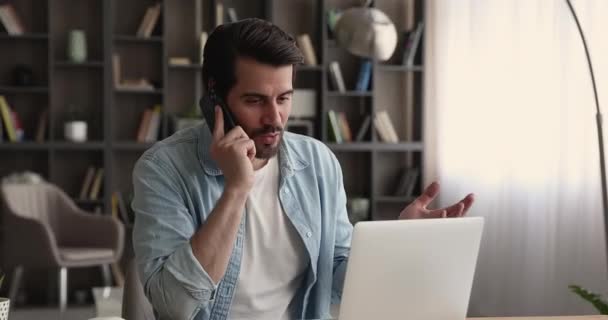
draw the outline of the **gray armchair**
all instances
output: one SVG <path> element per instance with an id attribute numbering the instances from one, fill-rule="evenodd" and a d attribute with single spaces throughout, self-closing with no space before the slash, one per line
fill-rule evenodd
<path id="1" fill-rule="evenodd" d="M 59 289 L 60 311 L 65 311 L 67 304 L 67 268 L 101 266 L 105 285 L 111 285 L 110 270 L 109 265 L 118 261 L 122 254 L 124 243 L 124 227 L 117 219 L 108 215 L 96 215 L 81 210 L 60 188 L 48 183 L 37 184 L 5 184 L 1 186 L 2 203 L 3 247 L 4 263 L 14 270 L 8 297 L 14 301 L 19 288 L 24 268 L 59 268 Z"/>

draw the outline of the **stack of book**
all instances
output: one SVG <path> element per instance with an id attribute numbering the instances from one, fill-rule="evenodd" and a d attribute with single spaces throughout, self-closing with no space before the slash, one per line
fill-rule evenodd
<path id="1" fill-rule="evenodd" d="M 416 56 L 419 50 L 422 37 L 423 29 L 424 25 L 423 22 L 419 22 L 416 28 L 412 31 L 406 33 L 406 35 L 404 47 L 402 60 L 402 64 L 406 66 L 414 66 Z"/>
<path id="2" fill-rule="evenodd" d="M 90 166 L 87 170 L 82 184 L 79 196 L 79 200 L 98 200 L 100 196 L 101 191 L 103 187 L 104 168 L 97 168 L 94 166 Z"/>
<path id="3" fill-rule="evenodd" d="M 395 128 L 386 111 L 380 111 L 376 112 L 376 116 L 374 118 L 374 125 L 379 135 L 381 141 L 385 142 L 394 143 L 399 143 L 399 138 L 396 132 Z"/>
<path id="4" fill-rule="evenodd" d="M 150 142 L 154 142 L 158 140 L 160 130 L 161 118 L 161 105 L 156 105 L 151 109 L 146 109 L 142 114 L 136 137 L 136 141 L 141 143 Z"/>

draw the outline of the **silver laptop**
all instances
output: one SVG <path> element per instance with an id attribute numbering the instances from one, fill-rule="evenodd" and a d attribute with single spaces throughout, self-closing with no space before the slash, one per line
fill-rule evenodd
<path id="1" fill-rule="evenodd" d="M 479 217 L 360 222 L 355 225 L 339 316 L 339 320 L 400 319 L 427 320 L 465 320 L 483 228 L 483 218 Z"/>

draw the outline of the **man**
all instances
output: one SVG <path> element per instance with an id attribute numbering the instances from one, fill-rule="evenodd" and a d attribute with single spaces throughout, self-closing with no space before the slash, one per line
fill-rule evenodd
<path id="1" fill-rule="evenodd" d="M 226 102 L 238 126 L 224 133 L 224 114 L 216 106 L 213 132 L 205 125 L 181 131 L 148 150 L 136 164 L 133 175 L 135 197 L 132 205 L 136 213 L 133 238 L 136 258 L 145 292 L 160 319 L 269 319 L 328 318 L 330 302 L 339 302 L 350 244 L 352 228 L 346 213 L 346 199 L 340 166 L 334 155 L 320 141 L 283 131 L 290 113 L 293 90 L 294 66 L 302 62 L 302 56 L 293 39 L 277 27 L 260 19 L 248 19 L 215 28 L 207 41 L 204 54 L 203 78 L 206 92 L 212 92 Z M 421 197 L 401 212 L 400 218 L 462 216 L 473 202 L 472 194 L 449 208 L 428 211 L 425 207 L 438 193 L 438 184 L 432 184 Z"/>

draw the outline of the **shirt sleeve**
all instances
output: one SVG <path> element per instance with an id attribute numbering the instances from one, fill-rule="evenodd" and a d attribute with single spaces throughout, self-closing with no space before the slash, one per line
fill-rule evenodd
<path id="1" fill-rule="evenodd" d="M 349 220 L 346 205 L 346 195 L 344 187 L 342 170 L 338 161 L 332 153 L 332 161 L 333 159 L 336 181 L 335 181 L 336 203 L 335 201 L 336 223 L 334 253 L 333 279 L 331 304 L 339 304 L 341 299 L 348 258 L 350 250 L 353 227 Z"/>
<path id="2" fill-rule="evenodd" d="M 133 173 L 134 199 L 131 205 L 135 213 L 135 221 L 133 233 L 133 244 L 139 273 L 146 295 L 161 319 L 192 319 L 202 307 L 213 301 L 217 286 L 195 257 L 190 244 L 190 239 L 196 231 L 195 219 L 185 204 L 185 188 L 176 171 L 151 158 L 145 156 L 136 163 Z"/>

